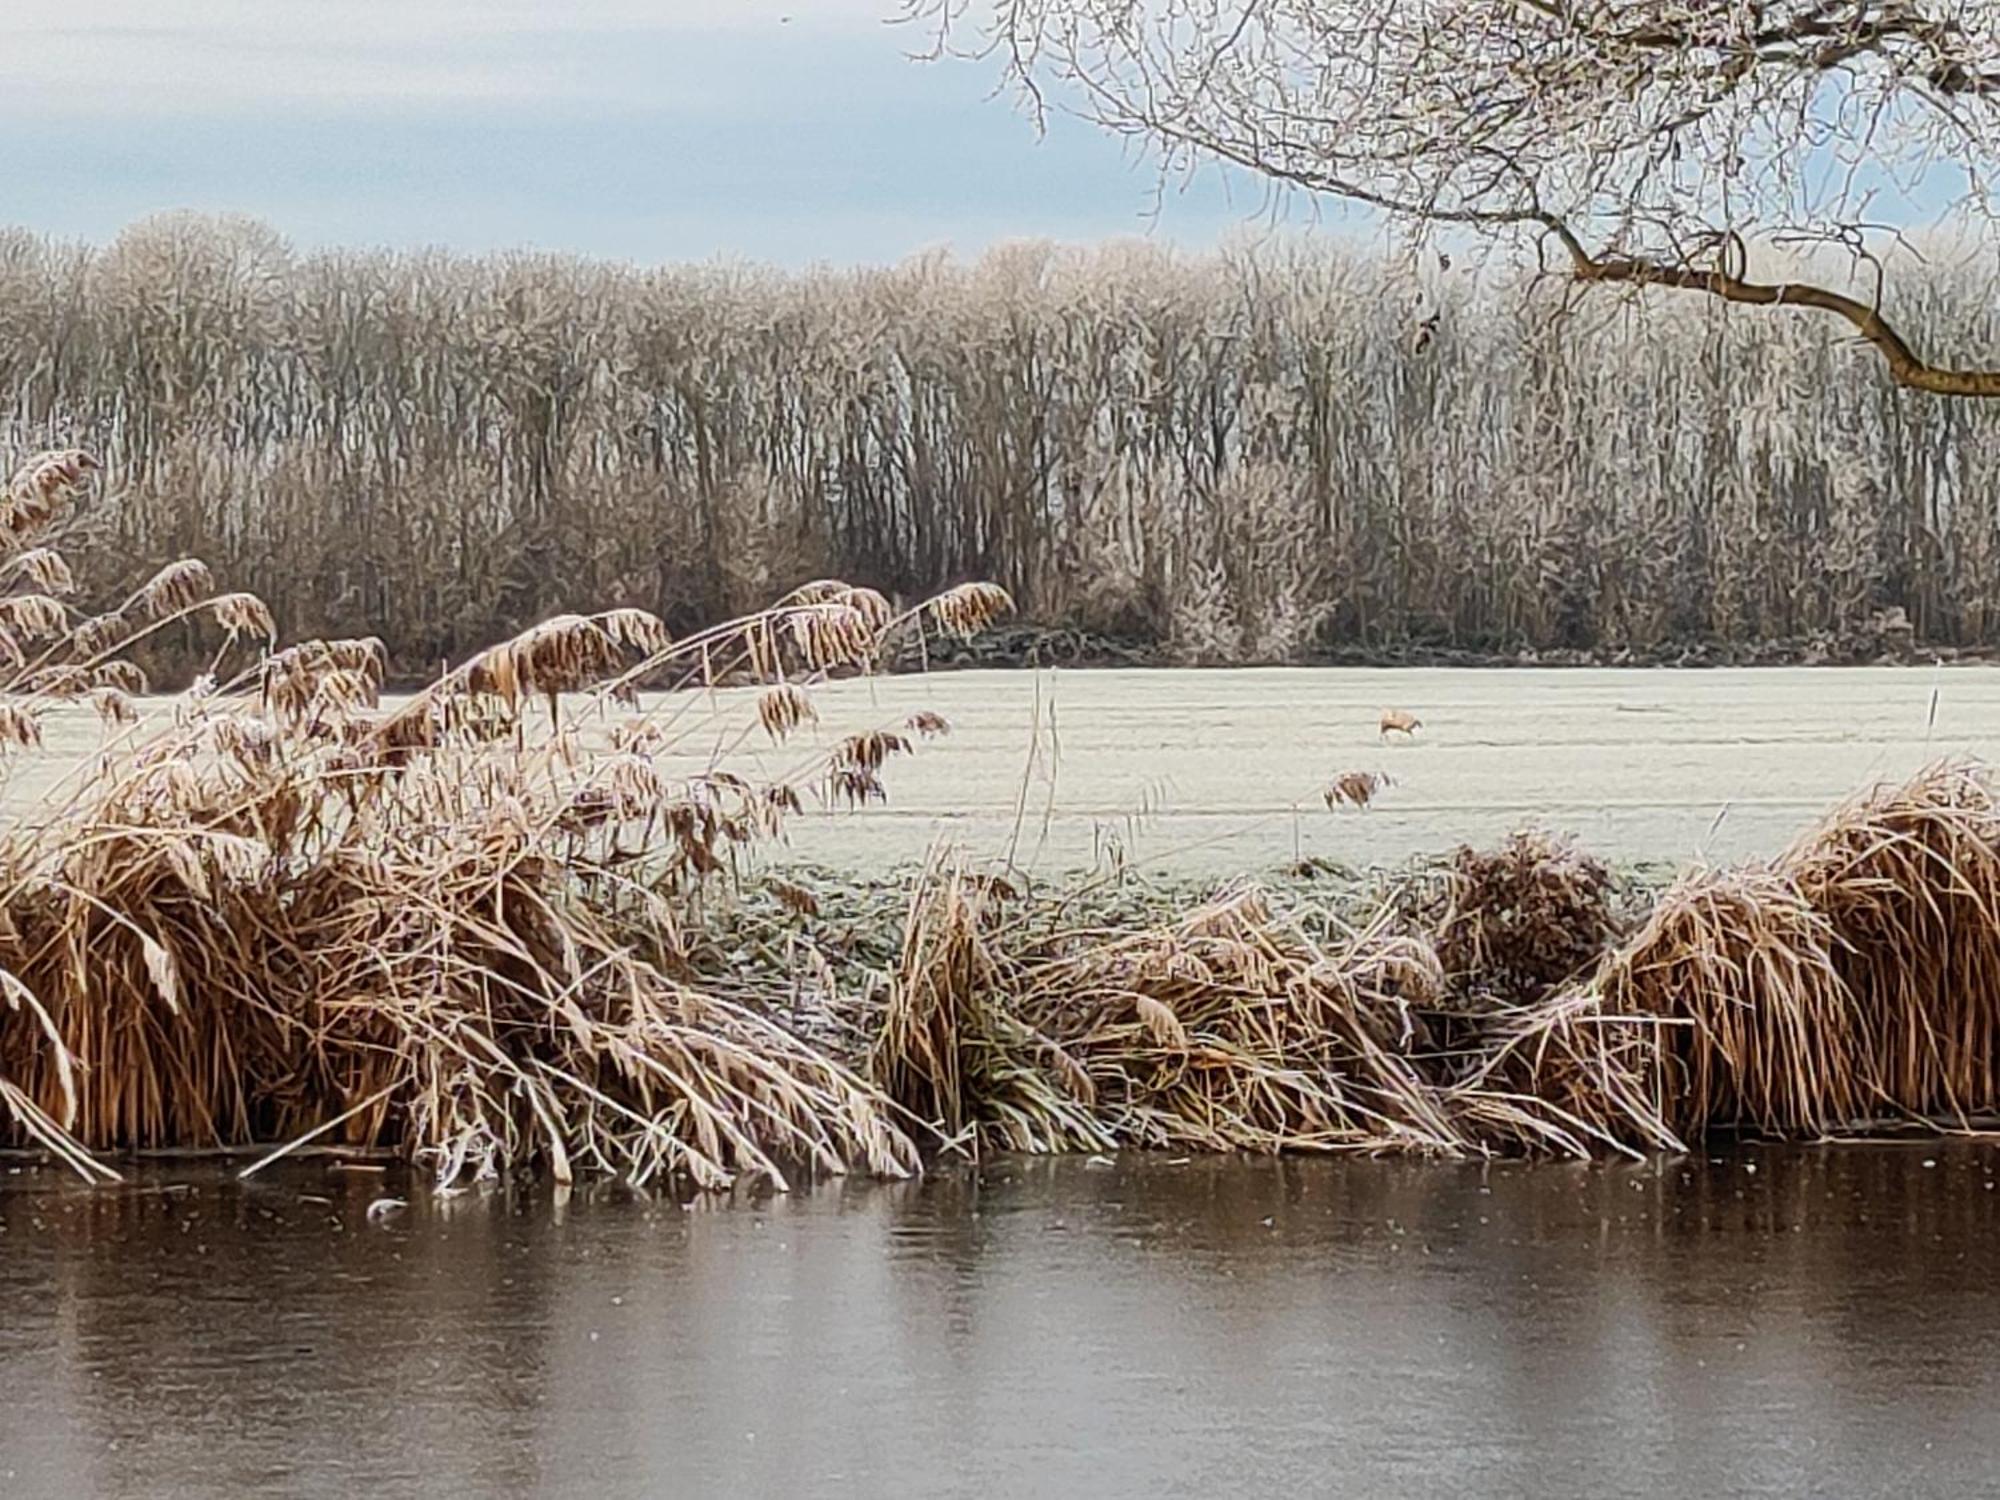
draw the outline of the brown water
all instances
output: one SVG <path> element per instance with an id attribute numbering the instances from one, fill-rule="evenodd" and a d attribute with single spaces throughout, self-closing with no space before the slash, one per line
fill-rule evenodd
<path id="1" fill-rule="evenodd" d="M 213 1168 L 167 1168 L 123 1189 L 88 1191 L 44 1170 L 0 1176 L 0 1493 L 9 1496 L 355 1495 L 952 1496 L 1975 1494 L 1994 1490 L 2000 1322 L 1998 1151 L 1973 1144 L 1771 1151 L 1637 1165 L 1460 1166 L 1358 1161 L 1007 1160 L 906 1185 L 842 1184 L 794 1195 L 676 1205 L 608 1189 L 552 1203 L 547 1189 L 492 1190 L 439 1200 L 397 1179 L 302 1165 L 241 1187 Z M 367 1205 L 385 1195 L 412 1201 L 370 1219 Z"/>

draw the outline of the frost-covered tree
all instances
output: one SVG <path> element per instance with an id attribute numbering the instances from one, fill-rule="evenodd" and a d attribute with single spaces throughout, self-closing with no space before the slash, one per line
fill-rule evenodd
<path id="1" fill-rule="evenodd" d="M 2000 149 L 2000 0 L 906 0 L 945 48 L 997 57 L 1034 105 L 1062 99 L 1110 129 L 1155 143 L 1170 161 L 1223 160 L 1276 181 L 1384 210 L 1422 241 L 1448 230 L 1537 245 L 1549 266 L 1579 284 L 1679 288 L 1743 304 L 1817 309 L 1847 320 L 1903 386 L 1948 396 L 2000 397 L 2000 369 L 1944 369 L 1926 359 L 1882 313 L 1882 269 L 1899 222 L 1952 214 L 1990 247 Z M 1836 245 L 1854 257 L 1855 276 L 1764 280 L 1751 271 L 1752 246 Z"/>

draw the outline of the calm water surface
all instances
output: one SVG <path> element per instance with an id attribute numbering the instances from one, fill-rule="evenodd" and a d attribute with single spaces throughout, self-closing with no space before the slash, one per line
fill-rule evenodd
<path id="1" fill-rule="evenodd" d="M 2000 1484 L 2000 1276 L 2000 1151 L 1964 1144 L 1758 1152 L 1639 1165 L 1459 1167 L 1358 1161 L 1007 1160 L 906 1185 L 855 1184 L 683 1206 L 609 1189 L 554 1201 L 546 1188 L 431 1197 L 397 1177 L 301 1165 L 240 1186 L 213 1168 L 166 1167 L 123 1189 L 87 1190 L 32 1167 L 0 1178 L 0 1495 L 789 1495 L 946 1496 L 1986 1494 Z M 411 1203 L 370 1219 L 370 1202 L 393 1195 Z"/>

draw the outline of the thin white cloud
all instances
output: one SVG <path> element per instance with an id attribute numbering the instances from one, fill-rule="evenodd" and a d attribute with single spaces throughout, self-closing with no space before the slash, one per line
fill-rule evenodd
<path id="1" fill-rule="evenodd" d="M 891 258 L 945 239 L 968 248 L 1026 232 L 1078 237 L 1145 230 L 1151 174 L 1126 162 L 1121 144 L 1066 120 L 1045 140 L 992 94 L 992 69 L 979 64 L 910 65 L 922 35 L 888 26 L 902 0 L 0 0 L 0 138 L 9 144 L 6 218 L 48 232 L 106 240 L 132 219 L 174 207 L 262 216 L 303 243 L 448 244 L 465 248 L 527 243 L 645 259 L 727 253 L 790 261 Z M 1158 228 L 1168 237 L 1204 241 L 1245 212 L 1203 196 L 1170 205 Z"/>
<path id="2" fill-rule="evenodd" d="M 607 79 L 598 63 L 608 38 L 635 33 L 656 49 L 726 33 L 790 46 L 832 32 L 864 36 L 880 27 L 885 48 L 896 44 L 885 22 L 897 12 L 897 0 L 309 0 L 193 0 L 169 8 L 154 0 L 0 0 L 0 115 L 207 113 L 290 104 L 303 107 L 448 106 L 471 103 L 657 103 L 643 78 Z M 711 79 L 708 84 L 722 95 L 732 81 Z"/>
<path id="3" fill-rule="evenodd" d="M 696 31 L 759 29 L 774 24 L 841 27 L 892 20 L 901 11 L 901 0 L 182 0 L 169 8 L 159 0 L 7 0 L 4 32 L 18 38 L 49 30 L 140 30 L 158 34 L 218 29 L 236 33 L 348 39 L 363 33 L 384 39 L 445 41 L 507 34 L 548 36 L 607 30 Z"/>

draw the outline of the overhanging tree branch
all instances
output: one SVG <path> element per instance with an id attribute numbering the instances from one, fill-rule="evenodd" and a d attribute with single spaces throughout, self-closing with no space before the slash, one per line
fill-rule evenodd
<path id="1" fill-rule="evenodd" d="M 1808 280 L 1750 280 L 1740 258 L 1715 260 L 1704 247 L 1790 239 L 1840 245 L 1879 266 L 1877 198 L 1892 187 L 1962 211 L 1961 222 L 1993 237 L 2000 213 L 2000 0 L 904 0 L 913 13 L 942 23 L 983 11 L 980 46 L 1039 101 L 1062 98 L 1107 129 L 1156 143 L 1168 165 L 1218 159 L 1302 190 L 1372 206 L 1420 238 L 1453 226 L 1500 244 L 1554 230 L 1564 242 L 1577 283 L 1697 291 L 1736 305 L 1816 309 L 1839 317 L 1879 353 L 1898 385 L 1947 397 L 2000 397 L 2000 370 L 1942 368 L 1920 357 L 1874 303 Z"/>
<path id="2" fill-rule="evenodd" d="M 1942 396 L 1969 398 L 2000 398 L 2000 370 L 1958 369 L 1935 366 L 1918 356 L 1900 333 L 1873 306 L 1827 288 L 1799 281 L 1754 282 L 1717 267 L 1694 267 L 1625 256 L 1592 256 L 1566 227 L 1550 219 L 1548 226 L 1570 257 L 1573 278 L 1578 282 L 1639 287 L 1657 286 L 1702 292 L 1727 302 L 1759 306 L 1792 307 L 1824 311 L 1843 318 L 1882 355 L 1892 379 L 1904 387 Z"/>

